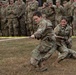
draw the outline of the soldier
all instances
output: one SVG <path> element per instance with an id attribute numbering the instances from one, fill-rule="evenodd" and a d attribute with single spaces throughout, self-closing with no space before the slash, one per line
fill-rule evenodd
<path id="1" fill-rule="evenodd" d="M 43 18 L 46 18 L 47 12 L 48 14 L 47 8 L 48 10 L 48 3 L 46 2 L 44 2 L 42 7 L 39 7 L 38 10 L 39 11 L 42 13 Z"/>
<path id="2" fill-rule="evenodd" d="M 2 35 L 1 28 L 1 10 L 2 4 L 2 0 L 0 0 L 0 35 Z"/>
<path id="3" fill-rule="evenodd" d="M 17 18 L 17 14 L 16 7 L 14 3 L 14 0 L 10 0 L 9 3 L 8 7 L 6 9 L 6 16 L 8 23 L 7 21 L 7 25 L 9 32 L 9 36 L 18 36 L 19 33 L 18 32 L 19 26 Z"/>
<path id="4" fill-rule="evenodd" d="M 72 30 L 71 26 L 69 26 L 67 22 L 68 22 L 66 17 L 62 17 L 60 23 L 60 24 L 55 27 L 54 31 L 56 35 L 57 43 L 57 48 L 58 52 L 60 52 L 59 56 L 55 63 L 53 64 L 57 64 L 62 60 L 68 56 L 69 57 L 76 58 L 76 51 L 70 49 L 72 44 L 71 41 L 71 37 L 72 35 L 71 30 Z"/>
<path id="5" fill-rule="evenodd" d="M 7 22 L 6 17 L 6 13 L 7 1 L 2 1 L 2 5 L 1 12 L 1 26 L 2 36 L 8 36 L 8 33 L 5 32 L 7 32 L 6 27 Z"/>
<path id="6" fill-rule="evenodd" d="M 75 0 L 73 4 L 72 5 L 72 10 L 71 8 L 73 19 L 73 23 L 74 35 L 76 35 L 75 33 L 76 27 L 76 0 Z"/>
<path id="7" fill-rule="evenodd" d="M 47 12 L 48 10 L 47 14 L 47 18 L 52 22 L 53 28 L 54 30 L 55 26 L 55 10 L 56 6 L 54 5 L 53 4 L 52 0 L 48 0 L 47 2 L 48 4 L 48 8 Z"/>
<path id="8" fill-rule="evenodd" d="M 26 35 L 26 31 L 25 20 L 25 4 L 22 0 L 18 0 L 15 2 L 17 9 L 17 14 L 19 25 L 19 35 L 24 36 Z"/>
<path id="9" fill-rule="evenodd" d="M 27 7 L 28 7 L 29 0 L 26 0 L 25 7 L 26 7 L 25 10 L 25 23 L 27 31 L 26 30 L 27 37 L 30 33 L 30 30 L 28 24 L 28 19 L 27 21 L 28 15 L 28 11 Z"/>
<path id="10" fill-rule="evenodd" d="M 67 0 L 64 0 L 62 5 L 64 6 L 62 7 L 65 7 L 67 3 Z"/>
<path id="11" fill-rule="evenodd" d="M 62 16 L 65 16 L 65 12 L 63 6 L 60 5 L 60 0 L 56 0 L 56 6 L 55 10 L 56 14 L 55 18 L 56 20 L 56 25 L 59 24 L 60 21 Z"/>
<path id="12" fill-rule="evenodd" d="M 75 0 L 70 0 L 70 1 L 66 3 L 65 8 L 67 12 L 67 16 L 71 16 L 72 10 L 71 12 L 72 5 L 74 1 Z"/>
<path id="13" fill-rule="evenodd" d="M 29 0 L 26 8 L 27 14 L 27 24 L 28 22 L 27 27 L 27 31 L 29 34 L 27 35 L 30 35 L 34 32 L 33 25 L 32 17 L 34 12 L 38 9 L 38 1 L 34 0 L 30 0 L 30 2 Z"/>
<path id="14" fill-rule="evenodd" d="M 32 52 L 31 63 L 32 66 L 33 64 L 33 67 L 37 67 L 38 69 L 36 70 L 43 71 L 47 70 L 47 67 L 46 69 L 44 62 L 45 64 L 45 62 L 53 53 L 56 49 L 55 50 L 56 46 L 55 42 L 56 40 L 54 36 L 53 30 L 51 26 L 53 25 L 46 20 L 42 18 L 42 14 L 41 13 L 37 11 L 37 13 L 36 11 L 33 15 L 33 18 L 38 25 L 38 27 L 37 31 L 33 34 L 32 33 L 31 38 L 34 38 L 42 41 L 40 43 Z"/>

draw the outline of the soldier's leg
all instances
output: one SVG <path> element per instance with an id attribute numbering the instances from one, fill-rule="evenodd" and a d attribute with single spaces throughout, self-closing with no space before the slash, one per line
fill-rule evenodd
<path id="1" fill-rule="evenodd" d="M 4 23 L 1 19 L 1 27 L 0 32 L 1 30 L 0 34 L 1 33 L 3 37 L 4 35 Z"/>
<path id="2" fill-rule="evenodd" d="M 41 71 L 47 70 L 47 69 L 46 65 L 45 67 L 46 63 L 52 55 L 56 50 L 56 45 L 52 46 L 48 52 L 43 56 L 41 60 L 43 61 L 40 63 L 40 65 L 42 70 Z M 47 48 L 46 47 L 46 49 L 47 49 Z"/>
<path id="3" fill-rule="evenodd" d="M 61 61 L 67 57 L 69 52 L 70 51 L 66 48 L 68 47 L 62 46 L 60 47 L 59 47 L 56 49 L 60 52 L 57 59 L 56 60 L 53 65 L 58 66 L 60 66 L 59 63 Z"/>
<path id="4" fill-rule="evenodd" d="M 59 59 L 58 63 L 59 62 L 64 59 L 68 56 L 69 51 L 66 46 L 61 46 L 58 51 L 61 50 L 61 52 L 59 53 L 61 53 L 58 57 L 58 61 Z"/>
<path id="5" fill-rule="evenodd" d="M 41 61 L 42 57 L 46 54 L 41 52 L 44 50 L 42 49 L 42 45 L 41 44 L 39 45 L 32 51 L 31 64 L 35 67 L 37 67 L 36 71 L 37 70 L 38 71 L 42 71 L 43 70 L 44 71 L 45 70 L 44 67 L 45 69 L 44 65 L 44 61 Z M 41 48 L 42 50 L 42 51 L 40 50 Z"/>
<path id="6" fill-rule="evenodd" d="M 71 49 L 69 49 L 69 53 L 72 55 L 69 57 L 74 58 L 76 59 L 76 51 Z"/>
<path id="7" fill-rule="evenodd" d="M 8 23 L 7 23 L 9 30 L 9 36 L 13 36 L 14 35 L 13 32 L 13 19 L 8 19 Z"/>
<path id="8" fill-rule="evenodd" d="M 31 35 L 31 31 L 29 25 L 29 24 L 28 22 L 26 26 L 27 30 L 27 36 L 30 36 Z"/>
<path id="9" fill-rule="evenodd" d="M 32 51 L 32 55 L 30 61 L 30 62 L 33 67 L 38 67 L 39 60 L 41 59 L 40 53 L 39 50 L 38 50 L 40 45 L 39 45 Z"/>
<path id="10" fill-rule="evenodd" d="M 18 36 L 19 34 L 19 26 L 17 18 L 14 18 L 13 21 L 13 30 L 14 36 Z"/>
<path id="11" fill-rule="evenodd" d="M 26 29 L 25 22 L 25 18 L 23 16 L 20 20 L 20 27 L 21 35 L 24 36 L 26 35 Z"/>

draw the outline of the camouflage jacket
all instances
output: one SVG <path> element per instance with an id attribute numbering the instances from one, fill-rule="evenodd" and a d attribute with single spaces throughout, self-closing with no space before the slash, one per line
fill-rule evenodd
<path id="1" fill-rule="evenodd" d="M 56 26 L 54 30 L 54 34 L 55 32 L 56 36 L 60 36 L 66 39 L 67 40 L 69 40 L 70 39 L 72 35 L 71 30 L 72 30 L 71 26 L 67 25 L 66 27 L 62 27 L 60 24 Z M 57 39 L 57 44 L 60 45 L 62 44 L 60 43 L 62 43 L 66 40 Z"/>
<path id="2" fill-rule="evenodd" d="M 45 38 L 45 37 L 49 37 L 51 39 L 55 39 L 53 37 L 54 35 L 52 27 L 52 24 L 46 20 L 44 19 L 43 19 L 38 23 L 38 27 L 39 26 L 37 30 L 34 34 L 37 39 L 41 39 L 41 40 Z"/>

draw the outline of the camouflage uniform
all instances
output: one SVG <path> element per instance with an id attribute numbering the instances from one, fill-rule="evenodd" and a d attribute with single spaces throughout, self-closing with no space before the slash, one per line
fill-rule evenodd
<path id="1" fill-rule="evenodd" d="M 69 16 L 71 16 L 72 12 L 71 10 L 73 2 L 75 1 L 71 0 L 73 1 L 70 0 L 70 1 L 66 3 L 65 7 L 64 7 L 67 13 L 66 15 Z"/>
<path id="2" fill-rule="evenodd" d="M 34 34 L 36 39 L 40 39 L 41 41 L 39 45 L 32 51 L 31 64 L 36 66 L 36 64 L 37 66 L 39 62 L 43 59 L 47 60 L 54 52 L 56 49 L 56 43 L 55 45 L 56 41 L 54 35 L 53 30 L 51 26 L 53 25 L 44 19 L 43 19 L 38 23 L 38 27 L 39 26 L 37 30 Z"/>
<path id="3" fill-rule="evenodd" d="M 57 4 L 55 9 L 56 17 L 55 15 L 56 25 L 59 24 L 60 21 L 62 16 L 65 16 L 65 11 L 63 7 L 64 6 L 59 5 L 58 7 Z M 60 0 L 56 0 L 56 3 L 60 3 Z"/>
<path id="4" fill-rule="evenodd" d="M 27 0 L 26 0 L 25 7 L 26 7 L 25 10 L 25 18 L 26 30 L 27 30 L 26 33 L 28 35 L 30 35 L 30 30 L 28 24 L 28 9 L 27 9 L 29 1 Z"/>
<path id="5" fill-rule="evenodd" d="M 59 26 L 58 24 L 54 30 L 55 34 L 58 36 L 64 37 L 66 40 L 63 40 L 59 39 L 61 38 L 57 39 L 57 49 L 60 53 L 58 59 L 62 60 L 63 59 L 70 55 L 70 54 L 74 56 L 72 57 L 75 57 L 76 59 L 76 52 L 73 50 L 69 49 L 71 46 L 71 29 L 72 29 L 68 24 L 66 27 L 62 27 L 59 23 Z"/>
<path id="6" fill-rule="evenodd" d="M 42 13 L 43 18 L 46 18 L 46 16 L 48 12 L 48 4 L 45 2 L 44 2 L 42 7 L 39 7 L 38 10 L 39 11 Z"/>
<path id="7" fill-rule="evenodd" d="M 33 22 L 32 18 L 34 11 L 36 11 L 38 8 L 38 2 L 35 0 L 31 1 L 29 1 L 26 7 L 27 15 L 27 23 L 28 23 L 26 27 L 27 27 L 28 36 L 29 35 L 31 35 L 34 31 L 33 26 Z"/>
<path id="8" fill-rule="evenodd" d="M 15 3 L 17 7 L 17 14 L 19 25 L 19 35 L 25 36 L 26 35 L 26 31 L 25 20 L 25 4 L 22 0 L 20 1 L 16 1 Z"/>
<path id="9" fill-rule="evenodd" d="M 6 12 L 7 2 L 6 1 L 2 1 L 3 7 L 2 5 L 1 12 L 1 26 L 2 36 L 8 36 L 8 32 L 6 27 L 7 21 L 6 16 Z"/>
<path id="10" fill-rule="evenodd" d="M 0 29 L 1 31 L 1 10 L 2 4 L 2 0 L 0 0 Z M 0 31 L 1 34 L 2 36 L 2 33 Z"/>
<path id="11" fill-rule="evenodd" d="M 73 29 L 72 21 L 73 20 L 72 17 L 73 19 L 72 12 L 71 8 L 72 10 L 72 5 L 74 1 L 75 0 L 69 0 L 71 1 L 67 2 L 64 8 L 66 12 L 66 16 L 68 17 L 68 21 L 69 25 L 71 25 Z M 73 30 L 72 29 L 72 31 L 73 31 Z M 73 32 L 72 33 L 73 35 Z"/>
<path id="12" fill-rule="evenodd" d="M 49 6 L 48 5 L 48 9 L 47 12 L 48 10 L 47 14 L 47 18 L 52 22 L 53 28 L 54 30 L 55 26 L 55 10 L 56 6 L 54 5 L 53 4 L 52 0 L 49 0 L 47 1 Z"/>
<path id="13" fill-rule="evenodd" d="M 73 28 L 75 32 L 76 28 L 76 3 L 75 1 L 72 5 L 72 9 L 70 10 L 72 10 L 73 22 Z M 74 35 L 76 35 L 75 33 L 74 31 Z"/>
<path id="14" fill-rule="evenodd" d="M 11 4 L 13 5 L 9 4 L 6 9 L 6 17 L 8 21 L 7 24 L 8 29 L 9 27 L 9 36 L 18 36 L 19 32 L 18 34 L 18 27 L 20 26 L 18 26 L 17 13 L 15 4 Z"/>

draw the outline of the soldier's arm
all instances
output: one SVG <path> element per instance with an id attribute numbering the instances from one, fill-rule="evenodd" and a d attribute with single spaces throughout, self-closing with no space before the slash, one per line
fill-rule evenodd
<path id="1" fill-rule="evenodd" d="M 66 16 L 66 13 L 64 7 L 63 9 L 63 5 L 61 8 L 61 12 L 63 16 Z"/>
<path id="2" fill-rule="evenodd" d="M 54 29 L 54 32 L 57 36 L 58 34 L 60 29 L 58 24 Z"/>
<path id="3" fill-rule="evenodd" d="M 45 31 L 46 27 L 46 24 L 45 23 L 41 23 L 43 24 L 39 25 L 39 27 L 35 33 L 34 32 L 35 37 L 41 37 L 41 34 Z"/>
<path id="4" fill-rule="evenodd" d="M 47 15 L 48 17 L 53 15 L 54 13 L 55 15 L 55 8 L 53 7 L 51 7 L 48 11 Z"/>

